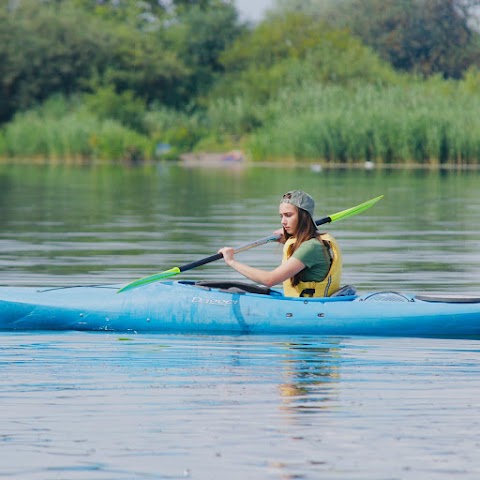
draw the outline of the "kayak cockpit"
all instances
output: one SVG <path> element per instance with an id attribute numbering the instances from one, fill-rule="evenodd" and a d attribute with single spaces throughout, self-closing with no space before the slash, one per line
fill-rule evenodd
<path id="1" fill-rule="evenodd" d="M 281 291 L 272 289 L 261 285 L 251 283 L 235 281 L 179 281 L 180 284 L 192 285 L 206 290 L 217 289 L 226 293 L 250 293 L 262 295 L 277 296 L 284 296 Z"/>
<path id="2" fill-rule="evenodd" d="M 282 291 L 270 288 L 260 285 L 246 282 L 234 281 L 191 281 L 185 280 L 187 281 L 177 281 L 178 284 L 193 286 L 207 290 L 217 290 L 224 293 L 243 294 L 250 293 L 248 294 L 266 295 L 270 297 L 279 297 L 286 298 Z M 356 292 L 356 288 L 350 285 L 346 285 L 340 289 L 328 298 L 335 298 L 342 297 L 342 299 L 354 299 L 357 297 Z"/>

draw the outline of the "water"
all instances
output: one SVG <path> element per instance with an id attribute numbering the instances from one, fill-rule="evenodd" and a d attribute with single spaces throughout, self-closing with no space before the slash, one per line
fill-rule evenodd
<path id="1" fill-rule="evenodd" d="M 2 335 L 0 393 L 2 408 L 0 412 L 0 478 L 43 479 L 268 479 L 424 479 L 479 478 L 480 462 L 478 458 L 480 406 L 478 399 L 480 371 L 479 342 L 457 340 L 281 337 L 235 337 L 143 335 L 128 338 L 113 334 L 53 333 Z"/>
<path id="2" fill-rule="evenodd" d="M 284 192 L 293 188 L 301 188 L 313 194 L 317 201 L 317 218 L 346 209 L 381 194 L 386 198 L 360 215 L 332 224 L 328 229 L 339 239 L 344 255 L 344 283 L 354 283 L 360 290 L 381 290 L 448 291 L 477 293 L 480 286 L 480 198 L 478 191 L 480 172 L 380 171 L 333 171 L 315 172 L 308 169 L 190 169 L 165 166 L 137 168 L 99 167 L 95 168 L 1 165 L 0 170 L 0 285 L 52 285 L 106 283 L 122 283 L 211 255 L 224 245 L 240 245 L 268 235 L 279 226 L 278 201 Z M 281 252 L 277 246 L 265 245 L 240 255 L 243 260 L 263 268 L 271 268 L 278 264 Z M 182 278 L 228 279 L 242 278 L 220 261 L 205 267 L 185 273 Z"/>
<path id="3" fill-rule="evenodd" d="M 359 479 L 366 480 L 479 478 L 480 343 L 473 340 L 287 336 L 137 335 L 102 333 L 2 332 L 0 350 L 0 478 L 90 480 L 119 479 Z M 239 245 L 269 234 L 278 225 L 277 200 L 287 189 L 303 188 L 318 198 L 318 217 L 347 208 L 384 193 L 385 199 L 365 213 L 330 226 L 329 230 L 340 240 L 344 253 L 345 281 L 365 290 L 480 292 L 478 172 L 313 172 L 308 169 L 195 170 L 172 167 L 117 168 L 33 167 L 0 165 L 0 285 L 55 285 L 123 282 L 208 256 L 225 244 Z M 240 254 L 245 261 L 270 269 L 279 262 L 279 248 L 269 245 Z M 220 261 L 184 274 L 181 278 L 240 279 Z"/>

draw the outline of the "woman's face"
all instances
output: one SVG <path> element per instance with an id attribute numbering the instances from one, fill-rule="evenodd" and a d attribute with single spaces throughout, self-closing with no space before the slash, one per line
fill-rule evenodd
<path id="1" fill-rule="evenodd" d="M 290 203 L 281 203 L 279 207 L 279 212 L 281 220 L 281 225 L 289 235 L 294 236 L 297 230 L 298 222 L 299 221 L 298 208 Z"/>

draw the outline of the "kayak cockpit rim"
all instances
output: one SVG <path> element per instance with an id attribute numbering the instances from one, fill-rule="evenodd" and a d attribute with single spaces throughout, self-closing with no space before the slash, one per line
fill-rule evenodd
<path id="1" fill-rule="evenodd" d="M 171 283 L 185 286 L 194 287 L 209 291 L 216 290 L 222 293 L 235 294 L 249 294 L 265 296 L 279 300 L 300 301 L 305 303 L 310 301 L 323 302 L 346 301 L 352 301 L 357 299 L 356 289 L 349 285 L 342 288 L 329 297 L 286 297 L 281 290 L 273 289 L 264 286 L 251 283 L 236 281 L 200 281 L 182 280 Z"/>

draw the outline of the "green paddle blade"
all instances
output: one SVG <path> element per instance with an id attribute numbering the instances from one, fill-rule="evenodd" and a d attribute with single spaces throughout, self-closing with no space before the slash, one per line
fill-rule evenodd
<path id="1" fill-rule="evenodd" d="M 330 216 L 332 222 L 352 216 L 360 213 L 372 206 L 384 197 L 384 194 L 374 198 L 370 200 L 356 206 L 334 214 Z"/>
<path id="2" fill-rule="evenodd" d="M 126 291 L 144 285 L 171 277 L 176 275 L 180 273 L 181 271 L 179 267 L 174 267 L 170 269 L 153 275 L 152 275 L 141 278 L 130 283 L 123 287 L 124 288 L 119 289 L 117 293 L 125 292 Z"/>

